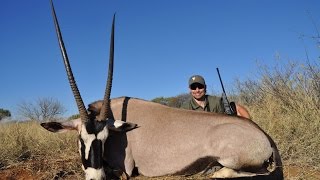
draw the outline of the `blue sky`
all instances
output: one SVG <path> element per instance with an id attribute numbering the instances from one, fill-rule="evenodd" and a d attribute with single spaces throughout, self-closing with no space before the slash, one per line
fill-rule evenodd
<path id="1" fill-rule="evenodd" d="M 229 92 L 236 78 L 247 79 L 257 72 L 256 60 L 271 66 L 275 63 L 275 56 L 281 55 L 281 59 L 289 59 L 301 61 L 305 60 L 305 46 L 312 58 L 320 53 L 313 42 L 301 40 L 300 35 L 312 36 L 316 34 L 316 30 L 312 21 L 311 16 L 319 28 L 320 22 L 320 0 L 268 0 L 263 1 L 251 0 L 157 0 L 120 0 L 116 1 L 106 0 L 85 1 L 81 0 L 53 0 L 65 43 L 76 80 L 85 104 L 102 98 L 105 88 L 109 51 L 109 42 L 112 17 L 116 11 L 115 61 L 112 97 L 129 96 L 148 100 L 162 96 L 168 97 L 188 92 L 187 85 L 188 78 L 194 74 L 199 74 L 204 76 L 207 82 L 209 91 L 222 92 L 216 72 L 218 66 L 226 88 Z M 1 66 L 0 108 L 8 109 L 15 116 L 17 104 L 23 101 L 33 101 L 39 98 L 51 97 L 60 101 L 68 111 L 65 115 L 77 114 L 77 109 L 65 73 L 51 15 L 49 0 L 0 0 L 0 56 Z"/>

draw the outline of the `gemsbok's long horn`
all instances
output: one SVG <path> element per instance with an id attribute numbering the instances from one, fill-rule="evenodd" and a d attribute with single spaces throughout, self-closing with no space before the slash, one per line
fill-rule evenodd
<path id="1" fill-rule="evenodd" d="M 89 117 L 85 107 L 79 91 L 71 69 L 67 54 L 62 37 L 62 36 L 58 22 L 54 8 L 52 0 L 50 0 L 51 4 L 52 11 L 52 15 L 54 19 L 54 23 L 59 44 L 63 59 L 69 82 L 70 85 L 76 101 L 80 115 L 81 120 L 84 122 L 88 121 L 89 119 Z"/>
<path id="2" fill-rule="evenodd" d="M 103 121 L 107 119 L 108 118 L 112 118 L 111 116 L 110 101 L 110 97 L 112 85 L 113 73 L 114 55 L 114 38 L 115 20 L 115 15 L 114 13 L 113 19 L 112 26 L 110 43 L 109 62 L 108 76 L 105 93 L 104 96 L 103 104 L 101 108 L 100 114 L 98 120 Z"/>

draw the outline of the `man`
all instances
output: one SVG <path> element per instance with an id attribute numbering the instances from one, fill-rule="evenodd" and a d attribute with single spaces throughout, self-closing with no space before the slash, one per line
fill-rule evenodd
<path id="1" fill-rule="evenodd" d="M 182 105 L 182 108 L 187 109 L 201 111 L 213 112 L 218 113 L 225 113 L 225 109 L 223 105 L 223 102 L 221 97 L 206 95 L 206 85 L 205 81 L 203 77 L 199 75 L 195 75 L 190 77 L 189 81 L 189 85 L 190 93 L 192 96 L 191 100 L 187 102 Z M 237 115 L 240 116 L 250 119 L 250 116 L 248 112 L 243 106 L 236 104 Z"/>

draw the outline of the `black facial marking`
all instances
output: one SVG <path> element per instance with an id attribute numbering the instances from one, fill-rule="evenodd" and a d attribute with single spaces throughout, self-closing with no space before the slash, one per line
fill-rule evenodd
<path id="1" fill-rule="evenodd" d="M 81 145 L 80 149 L 81 155 L 82 163 L 85 169 L 89 167 L 96 169 L 102 168 L 103 164 L 103 157 L 102 159 L 103 154 L 102 149 L 104 144 L 103 144 L 101 140 L 97 139 L 94 139 L 91 144 L 89 152 L 88 159 L 85 158 L 86 153 L 85 152 L 86 147 L 84 142 L 80 134 L 79 138 Z M 107 124 L 106 121 L 98 121 L 92 120 L 87 122 L 86 122 L 85 126 L 86 130 L 89 135 L 95 135 L 95 138 L 97 138 L 97 134 L 102 131 Z"/>
<path id="2" fill-rule="evenodd" d="M 100 121 L 93 120 L 89 121 L 85 124 L 87 132 L 89 133 L 87 134 L 93 134 L 97 135 L 100 131 L 102 131 L 105 126 L 107 125 L 106 121 Z"/>
<path id="3" fill-rule="evenodd" d="M 102 145 L 103 147 L 102 141 L 97 139 L 93 140 L 93 141 L 90 148 L 89 153 L 88 159 L 85 158 L 85 144 L 82 139 L 80 139 L 81 145 L 80 152 L 81 150 L 81 155 L 82 163 L 85 169 L 86 169 L 89 167 L 96 169 L 102 168 L 103 164 L 103 160 L 102 155 L 103 157 L 102 149 Z"/>
<path id="4" fill-rule="evenodd" d="M 85 170 L 86 169 L 89 167 L 91 167 L 90 161 L 87 161 L 85 158 L 85 145 L 83 139 L 82 140 L 79 136 L 79 140 L 81 144 L 80 150 L 82 163 Z"/>

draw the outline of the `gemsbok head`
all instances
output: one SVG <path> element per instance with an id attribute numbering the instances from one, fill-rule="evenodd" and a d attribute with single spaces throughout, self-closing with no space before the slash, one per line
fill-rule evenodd
<path id="1" fill-rule="evenodd" d="M 79 152 L 81 156 L 83 168 L 86 175 L 86 179 L 105 179 L 106 177 L 103 164 L 104 145 L 110 131 L 128 131 L 135 128 L 136 124 L 129 123 L 113 119 L 113 116 L 110 107 L 110 97 L 112 84 L 112 80 L 114 56 L 114 40 L 115 18 L 114 14 L 113 18 L 110 45 L 109 67 L 108 78 L 104 98 L 102 105 L 101 111 L 98 116 L 94 112 L 88 113 L 85 107 L 72 72 L 65 47 L 52 0 L 51 1 L 52 14 L 59 44 L 63 59 L 69 82 L 80 114 L 80 121 L 79 119 L 65 123 L 55 123 L 57 122 L 42 123 L 41 125 L 48 130 L 54 132 L 60 132 L 66 129 L 73 129 L 79 131 Z"/>

